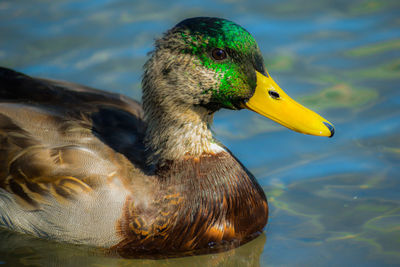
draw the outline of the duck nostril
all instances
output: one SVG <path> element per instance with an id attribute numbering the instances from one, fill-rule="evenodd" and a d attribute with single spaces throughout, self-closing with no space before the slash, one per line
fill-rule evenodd
<path id="1" fill-rule="evenodd" d="M 269 95 L 274 99 L 279 99 L 280 97 L 279 93 L 275 91 L 271 90 L 267 92 L 269 93 Z"/>

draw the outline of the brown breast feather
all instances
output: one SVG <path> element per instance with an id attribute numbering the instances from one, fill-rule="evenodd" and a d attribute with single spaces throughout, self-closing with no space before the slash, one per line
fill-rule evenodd
<path id="1" fill-rule="evenodd" d="M 179 254 L 201 253 L 235 247 L 250 240 L 259 234 L 267 222 L 268 212 L 268 207 L 264 193 L 251 174 L 232 156 L 228 153 L 223 152 L 216 155 L 205 154 L 199 158 L 167 163 L 156 171 L 159 185 L 158 191 L 154 193 L 154 201 L 148 205 L 148 209 L 136 204 L 133 198 L 127 199 L 124 210 L 124 214 L 118 224 L 118 231 L 124 240 L 113 248 L 123 257 L 164 254 L 173 256 Z"/>

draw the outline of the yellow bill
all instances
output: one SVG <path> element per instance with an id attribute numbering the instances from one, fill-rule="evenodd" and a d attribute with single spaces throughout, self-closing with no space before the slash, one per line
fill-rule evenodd
<path id="1" fill-rule="evenodd" d="M 256 71 L 257 77 L 257 86 L 254 95 L 244 104 L 245 108 L 249 109 L 271 119 L 280 124 L 288 128 L 301 133 L 306 134 L 331 137 L 334 135 L 334 127 L 330 122 L 311 110 L 306 108 L 295 101 L 286 94 L 274 81 L 271 77 L 268 77 Z"/>

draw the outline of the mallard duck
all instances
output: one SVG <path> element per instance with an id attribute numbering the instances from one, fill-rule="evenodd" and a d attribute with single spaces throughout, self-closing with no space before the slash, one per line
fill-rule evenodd
<path id="1" fill-rule="evenodd" d="M 121 95 L 102 91 L 72 83 L 31 77 L 6 68 L 0 70 L 0 225 L 13 230 L 52 240 L 107 248 L 123 256 L 146 255 L 173 255 L 241 245 L 259 235 L 267 223 L 268 207 L 266 196 L 254 177 L 226 147 L 213 137 L 210 128 L 214 113 L 222 108 L 237 110 L 247 108 L 301 133 L 331 137 L 334 132 L 333 125 L 317 114 L 292 100 L 270 77 L 264 66 L 262 55 L 255 40 L 248 31 L 231 21 L 218 18 L 199 17 L 183 20 L 155 41 L 155 48 L 144 67 L 142 104 Z"/>

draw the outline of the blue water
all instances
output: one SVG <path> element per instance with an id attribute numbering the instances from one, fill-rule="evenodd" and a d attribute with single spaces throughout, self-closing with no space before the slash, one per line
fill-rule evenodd
<path id="1" fill-rule="evenodd" d="M 228 0 L 222 1 L 129 1 L 125 0 L 55 1 L 1 0 L 0 5 L 0 65 L 14 68 L 30 75 L 71 81 L 128 95 L 140 100 L 140 82 L 143 65 L 156 37 L 184 18 L 196 16 L 216 16 L 231 19 L 246 28 L 256 39 L 263 53 L 268 71 L 278 84 L 295 99 L 318 112 L 335 125 L 337 134 L 331 139 L 302 135 L 291 131 L 249 111 L 222 111 L 217 114 L 213 128 L 216 135 L 255 175 L 267 194 L 271 207 L 270 221 L 263 235 L 242 247 L 223 253 L 166 260 L 127 260 L 110 257 L 97 250 L 51 242 L 4 231 L 0 231 L 0 264 L 14 266 L 158 266 L 299 266 L 379 266 L 400 265 L 400 89 L 400 2 L 372 0 L 362 1 L 307 1 L 303 0 L 263 1 Z"/>

